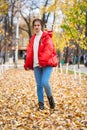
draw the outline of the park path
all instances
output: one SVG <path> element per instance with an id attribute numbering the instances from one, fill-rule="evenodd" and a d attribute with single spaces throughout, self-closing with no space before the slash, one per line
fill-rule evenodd
<path id="1" fill-rule="evenodd" d="M 26 71 L 23 69 L 12 69 L 8 70 L 0 76 L 0 130 L 51 130 L 72 130 L 70 129 L 77 130 L 86 130 L 87 128 L 87 93 L 86 95 L 87 89 L 87 80 L 84 76 L 81 83 L 79 83 L 78 76 L 76 80 L 75 80 L 73 75 L 69 75 L 62 73 L 64 74 L 59 73 L 58 69 L 54 69 L 50 80 L 50 84 L 51 84 L 55 101 L 56 105 L 56 106 L 54 110 L 50 110 L 46 95 L 43 96 L 45 96 L 44 101 L 45 99 L 45 110 L 41 111 L 38 111 L 37 97 L 36 94 L 36 86 L 33 71 L 29 70 L 30 71 Z"/>
<path id="2" fill-rule="evenodd" d="M 81 64 L 78 70 L 78 65 L 76 63 L 75 68 L 77 72 L 78 72 L 80 68 L 80 72 L 86 74 L 87 74 L 87 66 L 86 68 L 84 64 Z M 69 65 L 69 69 L 71 70 L 74 70 L 74 65 Z"/>

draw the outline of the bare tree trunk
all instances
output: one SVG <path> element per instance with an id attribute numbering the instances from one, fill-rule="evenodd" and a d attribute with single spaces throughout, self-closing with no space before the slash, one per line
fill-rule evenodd
<path id="1" fill-rule="evenodd" d="M 7 57 L 8 53 L 7 55 L 8 49 L 7 39 L 6 35 L 8 31 L 8 22 L 7 15 L 8 17 L 7 13 L 4 18 L 4 32 L 5 38 L 4 39 L 5 51 L 4 49 L 5 53 L 5 61 L 6 63 L 8 58 Z"/>
<path id="2" fill-rule="evenodd" d="M 21 29 L 27 32 L 28 34 L 29 40 L 32 35 L 31 26 L 31 22 L 30 13 L 29 16 L 30 17 L 26 18 L 24 17 L 21 11 L 21 15 L 24 20 L 25 21 L 28 28 L 27 30 L 26 30 L 21 27 L 20 29 Z"/>
<path id="3" fill-rule="evenodd" d="M 48 19 L 50 15 L 50 13 L 46 14 L 47 13 L 43 13 L 42 20 L 44 22 L 45 26 L 46 29 L 47 25 Z M 46 0 L 45 5 L 43 6 L 47 7 L 48 3 L 49 0 Z"/>

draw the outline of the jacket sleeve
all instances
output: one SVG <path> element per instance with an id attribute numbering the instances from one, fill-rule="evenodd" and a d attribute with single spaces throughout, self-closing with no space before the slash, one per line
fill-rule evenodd
<path id="1" fill-rule="evenodd" d="M 32 51 L 33 47 L 31 40 L 30 40 L 29 44 L 27 48 L 26 56 L 26 60 L 24 65 L 25 71 L 27 68 L 30 69 L 32 68 L 32 64 L 34 63 L 32 63 L 33 61 L 32 57 L 33 53 L 33 49 Z"/>

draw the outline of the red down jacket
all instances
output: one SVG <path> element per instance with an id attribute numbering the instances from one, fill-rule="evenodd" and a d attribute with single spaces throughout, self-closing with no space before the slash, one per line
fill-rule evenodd
<path id="1" fill-rule="evenodd" d="M 57 55 L 52 41 L 52 31 L 44 31 L 41 38 L 39 45 L 38 52 L 38 57 L 39 65 L 43 67 L 47 66 L 51 66 L 56 67 L 58 63 Z M 25 61 L 24 67 L 25 69 L 30 68 L 28 69 L 33 69 L 33 47 L 35 35 L 33 35 L 30 40 L 27 50 L 26 59 L 26 63 Z"/>

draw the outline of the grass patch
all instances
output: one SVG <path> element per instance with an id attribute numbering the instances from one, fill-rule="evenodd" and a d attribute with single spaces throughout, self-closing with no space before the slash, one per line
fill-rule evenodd
<path id="1" fill-rule="evenodd" d="M 74 74 L 74 71 L 72 70 L 68 70 L 69 75 L 70 74 Z"/>
<path id="2" fill-rule="evenodd" d="M 72 70 L 68 70 L 68 74 L 74 74 L 74 71 Z M 81 77 L 83 77 L 87 78 L 87 74 L 81 73 Z M 80 72 L 76 72 L 77 76 L 79 73 Z"/>

